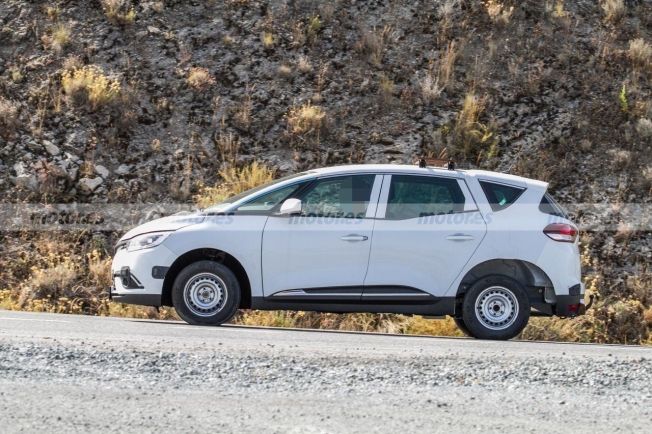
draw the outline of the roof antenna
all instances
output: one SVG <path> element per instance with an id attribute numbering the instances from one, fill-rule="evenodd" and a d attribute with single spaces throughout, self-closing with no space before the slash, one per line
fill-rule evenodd
<path id="1" fill-rule="evenodd" d="M 425 158 L 423 157 L 421 157 L 418 162 L 418 167 L 421 168 L 425 168 L 427 167 L 427 163 Z"/>
<path id="2" fill-rule="evenodd" d="M 450 160 L 449 160 L 447 165 L 447 169 L 453 171 L 451 170 L 455 170 L 455 163 L 452 159 Z"/>

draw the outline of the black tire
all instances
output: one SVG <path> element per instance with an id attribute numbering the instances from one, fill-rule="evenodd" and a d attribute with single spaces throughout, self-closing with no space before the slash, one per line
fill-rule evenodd
<path id="1" fill-rule="evenodd" d="M 463 332 L 466 336 L 472 336 L 462 318 L 453 317 L 455 323 L 459 330 Z"/>
<path id="2" fill-rule="evenodd" d="M 530 305 L 528 297 L 521 284 L 506 276 L 495 275 L 485 277 L 475 282 L 465 295 L 462 312 L 462 319 L 471 336 L 481 339 L 507 340 L 516 336 L 524 329 L 528 322 L 530 314 Z"/>
<path id="3" fill-rule="evenodd" d="M 193 263 L 187 266 L 177 275 L 172 288 L 172 301 L 178 315 L 186 322 L 193 325 L 220 325 L 230 320 L 235 314 L 240 304 L 241 292 L 237 278 L 231 270 L 222 264 L 208 260 Z"/>

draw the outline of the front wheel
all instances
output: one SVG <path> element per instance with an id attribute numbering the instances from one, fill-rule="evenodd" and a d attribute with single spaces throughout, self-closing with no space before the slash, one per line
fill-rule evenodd
<path id="1" fill-rule="evenodd" d="M 515 337 L 524 329 L 528 322 L 530 314 L 530 304 L 527 294 L 518 282 L 506 276 L 489 276 L 479 280 L 469 289 L 464 298 L 462 316 L 464 324 L 472 336 L 481 339 L 507 340 Z"/>
<path id="2" fill-rule="evenodd" d="M 231 270 L 222 264 L 212 261 L 206 260 L 196 262 L 187 266 L 179 273 L 174 282 L 172 290 L 172 300 L 176 311 L 183 320 L 190 324 L 197 325 L 219 325 L 228 321 L 234 316 L 240 303 L 240 287 L 237 279 Z"/>

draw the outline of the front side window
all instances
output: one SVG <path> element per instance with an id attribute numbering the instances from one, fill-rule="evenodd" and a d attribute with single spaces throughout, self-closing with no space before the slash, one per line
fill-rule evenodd
<path id="1" fill-rule="evenodd" d="M 292 184 L 261 195 L 237 207 L 236 211 L 243 213 L 265 213 L 270 211 L 300 188 L 305 182 L 304 183 Z"/>
<path id="2" fill-rule="evenodd" d="M 302 214 L 305 216 L 318 217 L 361 218 L 365 217 L 369 203 L 375 175 L 348 175 L 321 179 L 317 180 L 302 196 Z"/>
<path id="3" fill-rule="evenodd" d="M 499 211 L 508 207 L 518 199 L 525 190 L 525 189 L 518 187 L 507 185 L 484 181 L 480 181 L 480 184 L 486 196 L 493 211 Z"/>
<path id="4" fill-rule="evenodd" d="M 465 197 L 456 179 L 425 176 L 403 175 L 392 175 L 390 188 L 385 218 L 392 220 L 400 220 L 460 212 L 464 212 Z"/>

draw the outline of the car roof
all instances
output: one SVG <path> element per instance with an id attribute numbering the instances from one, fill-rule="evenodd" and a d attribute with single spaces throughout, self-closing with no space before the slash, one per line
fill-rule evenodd
<path id="1" fill-rule="evenodd" d="M 449 170 L 446 168 L 429 166 L 422 168 L 417 165 L 395 164 L 358 164 L 354 165 L 344 165 L 312 169 L 309 173 L 317 176 L 330 175 L 334 175 L 342 173 L 364 173 L 368 172 L 377 173 L 398 173 L 421 174 L 435 175 L 459 178 L 472 177 L 482 180 L 529 187 L 547 188 L 546 182 L 504 173 L 482 170 L 459 170 L 461 169 Z"/>

